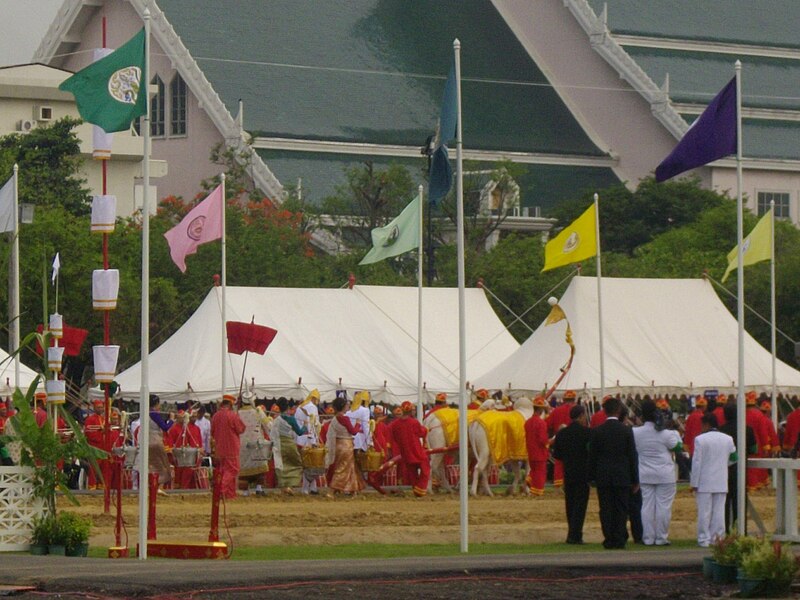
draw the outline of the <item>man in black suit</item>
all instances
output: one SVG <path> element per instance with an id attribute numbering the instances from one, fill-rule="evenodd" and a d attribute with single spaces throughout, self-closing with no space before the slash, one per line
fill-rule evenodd
<path id="1" fill-rule="evenodd" d="M 632 429 L 620 422 L 619 417 L 623 409 L 622 400 L 611 398 L 603 405 L 607 416 L 606 422 L 590 431 L 589 456 L 589 475 L 596 485 L 600 509 L 600 518 L 604 539 L 603 546 L 607 549 L 624 549 L 628 536 L 626 524 L 628 516 L 631 492 L 637 492 L 639 487 L 638 460 Z"/>
<path id="2" fill-rule="evenodd" d="M 734 525 L 736 521 L 738 512 L 738 478 L 737 463 L 729 464 L 728 471 L 728 491 L 725 503 L 725 523 L 726 531 L 731 529 Z M 735 445 L 738 441 L 737 434 L 737 410 L 735 402 L 727 402 L 723 408 L 723 412 L 725 419 L 725 424 L 717 429 L 720 431 L 732 437 Z M 746 440 L 747 452 L 738 452 L 739 456 L 743 457 L 749 454 L 755 454 L 757 451 L 757 443 L 755 434 L 752 427 L 746 425 Z"/>
<path id="3" fill-rule="evenodd" d="M 571 408 L 569 415 L 572 423 L 557 432 L 552 448 L 552 453 L 554 458 L 563 462 L 564 470 L 564 490 L 568 530 L 566 544 L 583 544 L 582 533 L 589 496 L 588 451 L 590 432 L 585 408 L 581 405 L 576 405 Z"/>

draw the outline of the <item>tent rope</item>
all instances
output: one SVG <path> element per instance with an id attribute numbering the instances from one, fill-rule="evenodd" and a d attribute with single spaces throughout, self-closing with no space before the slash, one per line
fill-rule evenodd
<path id="1" fill-rule="evenodd" d="M 720 282 L 716 280 L 706 273 L 703 276 L 714 284 L 735 300 L 738 298 L 729 290 Z M 745 302 L 744 306 L 753 314 L 766 324 L 771 325 L 770 320 L 764 317 L 749 305 Z M 785 339 L 796 345 L 797 342 L 776 326 L 776 332 L 780 333 Z"/>

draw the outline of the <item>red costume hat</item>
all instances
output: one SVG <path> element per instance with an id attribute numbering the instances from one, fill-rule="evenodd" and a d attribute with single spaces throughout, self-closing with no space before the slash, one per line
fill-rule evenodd
<path id="1" fill-rule="evenodd" d="M 489 398 L 489 394 L 488 390 L 484 389 L 480 389 L 476 391 L 476 397 L 482 400 L 485 400 Z"/>
<path id="2" fill-rule="evenodd" d="M 546 408 L 547 404 L 543 396 L 537 396 L 533 399 L 532 403 L 535 409 L 536 408 Z"/>
<path id="3" fill-rule="evenodd" d="M 411 413 L 413 412 L 415 408 L 413 404 L 409 401 L 404 401 L 401 405 L 401 407 L 402 413 L 406 414 Z"/>
<path id="4" fill-rule="evenodd" d="M 573 390 L 567 390 L 564 394 L 563 398 L 566 400 L 567 399 L 575 399 L 576 397 L 576 392 Z"/>
<path id="5" fill-rule="evenodd" d="M 695 406 L 698 407 L 705 407 L 709 404 L 705 397 L 700 397 L 696 399 Z"/>
<path id="6" fill-rule="evenodd" d="M 447 399 L 447 394 L 443 392 L 441 392 L 437 394 L 435 399 L 437 404 L 438 403 L 446 403 Z"/>

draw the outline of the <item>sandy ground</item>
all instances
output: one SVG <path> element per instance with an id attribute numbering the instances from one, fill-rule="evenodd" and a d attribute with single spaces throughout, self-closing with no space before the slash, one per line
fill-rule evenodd
<path id="1" fill-rule="evenodd" d="M 241 497 L 228 501 L 224 507 L 225 521 L 234 546 L 406 543 L 459 543 L 459 495 L 436 494 L 416 499 L 407 491 L 402 495 L 381 496 L 376 493 L 366 493 L 356 497 L 329 499 L 319 496 L 284 496 L 272 493 L 265 497 Z M 549 487 L 543 497 L 504 496 L 469 498 L 469 538 L 471 543 L 517 543 L 521 544 L 563 542 L 566 534 L 563 494 L 558 490 Z M 158 540 L 205 540 L 210 529 L 211 494 L 170 492 L 169 497 L 159 496 L 157 503 Z M 109 514 L 104 514 L 102 495 L 81 495 L 78 508 L 62 504 L 61 508 L 90 516 L 94 523 L 90 543 L 96 546 L 108 546 L 114 543 L 114 506 Z M 672 539 L 694 539 L 696 520 L 695 502 L 690 490 L 680 487 L 674 503 L 670 534 Z M 772 530 L 775 508 L 774 492 L 764 489 L 750 497 L 768 530 Z M 123 498 L 123 513 L 130 546 L 137 541 L 138 497 L 126 494 Z M 592 491 L 583 538 L 588 542 L 602 542 L 596 496 Z M 227 542 L 226 525 L 220 522 L 220 539 Z M 758 531 L 752 520 L 748 531 Z"/>

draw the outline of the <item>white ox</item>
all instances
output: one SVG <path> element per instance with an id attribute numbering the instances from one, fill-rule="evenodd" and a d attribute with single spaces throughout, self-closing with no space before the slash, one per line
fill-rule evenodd
<path id="1" fill-rule="evenodd" d="M 471 490 L 473 496 L 477 495 L 479 481 L 487 495 L 493 496 L 488 483 L 488 469 L 494 462 L 492 450 L 486 430 L 479 416 L 469 427 L 469 438 L 471 447 L 476 459 L 473 475 Z M 516 494 L 519 490 L 520 482 L 527 488 L 524 482 L 527 469 L 523 472 L 520 468 L 520 461 L 527 463 L 527 458 L 521 459 L 521 453 L 519 458 L 512 458 L 507 461 L 511 464 L 514 479 L 510 488 L 511 493 Z M 514 403 L 514 411 L 520 415 L 523 423 L 533 415 L 533 403 L 527 398 L 519 398 Z M 513 436 L 516 442 L 525 447 L 524 427 L 521 432 L 515 429 Z M 480 411 L 485 412 L 482 406 Z"/>
<path id="2" fill-rule="evenodd" d="M 443 451 L 447 447 L 447 443 L 444 429 L 439 415 L 436 414 L 437 411 L 429 414 L 423 421 L 423 424 L 428 430 L 426 438 L 428 449 L 436 451 L 430 454 L 430 462 L 431 474 L 429 486 L 429 491 L 432 491 L 433 481 L 437 480 L 447 493 L 453 492 L 448 480 L 444 464 L 446 454 L 457 455 L 457 449 Z"/>

